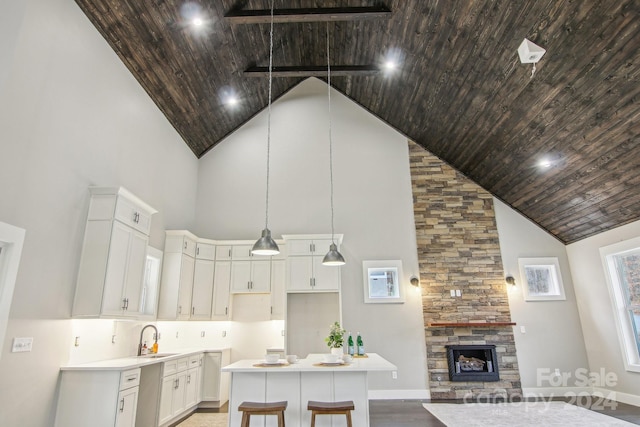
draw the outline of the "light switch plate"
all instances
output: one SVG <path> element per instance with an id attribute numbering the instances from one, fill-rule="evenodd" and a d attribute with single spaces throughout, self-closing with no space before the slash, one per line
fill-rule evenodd
<path id="1" fill-rule="evenodd" d="M 12 351 L 13 353 L 18 352 L 28 352 L 32 351 L 33 337 L 15 337 L 13 340 Z"/>
<path id="2" fill-rule="evenodd" d="M 451 297 L 455 297 L 456 295 L 455 290 L 451 289 L 450 291 L 450 295 Z"/>
<path id="3" fill-rule="evenodd" d="M 460 297 L 461 295 L 461 290 L 457 289 L 456 291 L 455 289 L 455 293 L 457 297 Z"/>

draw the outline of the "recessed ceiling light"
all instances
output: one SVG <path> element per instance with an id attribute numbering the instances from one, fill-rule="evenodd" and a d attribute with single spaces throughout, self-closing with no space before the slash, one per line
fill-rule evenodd
<path id="1" fill-rule="evenodd" d="M 552 162 L 550 160 L 546 159 L 543 159 L 538 162 L 538 166 L 543 169 L 546 169 L 552 166 Z"/>
<path id="2" fill-rule="evenodd" d="M 395 69 L 397 66 L 397 65 L 394 61 L 390 60 L 387 60 L 384 65 L 385 69 L 390 71 Z"/>
<path id="3" fill-rule="evenodd" d="M 196 27 L 200 27 L 202 26 L 204 22 L 200 17 L 197 17 L 192 20 L 192 25 Z"/>
<path id="4" fill-rule="evenodd" d="M 237 105 L 239 101 L 237 97 L 233 96 L 230 96 L 227 100 L 227 104 L 233 106 Z"/>

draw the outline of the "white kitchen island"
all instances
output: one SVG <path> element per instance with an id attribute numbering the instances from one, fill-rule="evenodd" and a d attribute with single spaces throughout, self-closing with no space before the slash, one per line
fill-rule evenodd
<path id="1" fill-rule="evenodd" d="M 374 371 L 395 371 L 397 367 L 373 352 L 362 358 L 356 358 L 349 364 L 329 366 L 321 364 L 323 355 L 312 354 L 294 364 L 284 364 L 275 366 L 265 366 L 263 360 L 242 360 L 222 368 L 222 372 L 231 372 L 231 379 L 229 403 L 229 426 L 239 426 L 242 414 L 238 412 L 238 406 L 244 401 L 264 402 L 287 401 L 288 405 L 285 414 L 286 426 L 310 426 L 311 415 L 307 408 L 308 401 L 353 401 L 355 406 L 352 416 L 354 426 L 369 426 L 368 389 L 368 373 Z M 318 416 L 315 423 L 319 427 L 335 427 L 346 426 L 345 416 Z M 251 426 L 277 426 L 276 416 L 251 416 Z"/>

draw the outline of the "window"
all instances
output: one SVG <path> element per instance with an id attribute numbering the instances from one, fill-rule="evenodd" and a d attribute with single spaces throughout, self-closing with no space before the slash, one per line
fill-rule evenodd
<path id="1" fill-rule="evenodd" d="M 2 353 L 2 348 L 4 340 L 13 293 L 25 236 L 25 230 L 0 221 L 0 356 Z"/>
<path id="2" fill-rule="evenodd" d="M 565 295 L 560 270 L 558 258 L 552 257 L 544 257 L 542 258 L 519 258 L 519 265 L 523 282 L 523 295 L 526 301 L 565 300 Z"/>
<path id="3" fill-rule="evenodd" d="M 640 238 L 636 238 L 605 247 L 600 249 L 601 254 L 617 321 L 617 327 L 624 357 L 626 370 L 640 372 L 640 244 Z"/>

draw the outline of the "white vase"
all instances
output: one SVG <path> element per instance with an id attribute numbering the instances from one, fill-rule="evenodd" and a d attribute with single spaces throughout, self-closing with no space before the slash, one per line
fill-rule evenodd
<path id="1" fill-rule="evenodd" d="M 343 348 L 341 347 L 339 348 L 331 348 L 331 354 L 338 355 L 340 358 L 343 354 Z"/>

